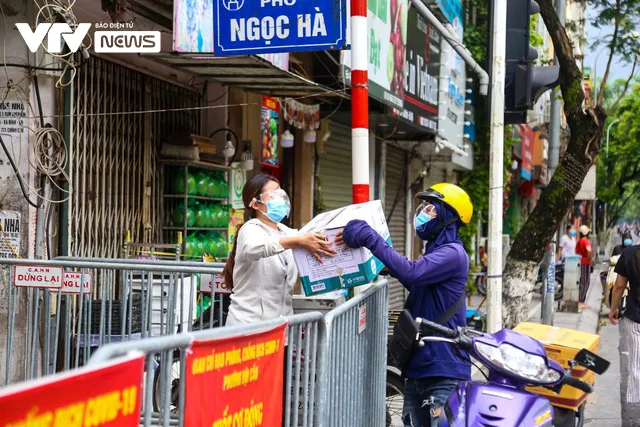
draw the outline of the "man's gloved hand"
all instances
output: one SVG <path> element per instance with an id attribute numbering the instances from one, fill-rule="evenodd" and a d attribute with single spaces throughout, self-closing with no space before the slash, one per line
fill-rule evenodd
<path id="1" fill-rule="evenodd" d="M 377 234 L 364 220 L 351 220 L 345 227 L 343 231 L 342 238 L 346 245 L 352 248 L 367 247 L 367 243 L 371 244 L 375 238 Z"/>

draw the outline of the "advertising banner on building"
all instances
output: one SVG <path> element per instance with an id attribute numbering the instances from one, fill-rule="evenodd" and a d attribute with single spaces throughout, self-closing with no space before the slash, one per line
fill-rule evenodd
<path id="1" fill-rule="evenodd" d="M 187 355 L 185 427 L 250 425 L 255 426 L 280 426 L 282 422 L 285 335 L 286 323 L 273 329 L 259 333 L 222 339 L 203 341 L 195 341 Z"/>
<path id="2" fill-rule="evenodd" d="M 367 1 L 369 33 L 368 37 L 369 53 L 369 64 L 368 68 L 369 82 L 369 95 L 375 99 L 387 105 L 397 108 L 402 108 L 404 104 L 405 72 L 405 65 L 408 25 L 409 0 L 377 0 L 379 1 Z M 351 51 L 343 51 L 341 57 L 345 82 L 350 85 L 351 61 Z M 347 25 L 347 34 L 350 35 L 350 25 Z"/>
<path id="3" fill-rule="evenodd" d="M 438 109 L 438 91 L 439 87 L 438 80 L 440 56 L 440 42 L 441 38 L 438 32 L 429 25 L 413 7 L 409 12 L 408 23 L 408 39 L 405 69 L 406 81 L 404 96 L 404 109 L 394 109 L 394 114 L 424 128 L 437 131 Z"/>
<path id="4" fill-rule="evenodd" d="M 86 367 L 66 373 L 54 375 L 13 387 L 8 387 L 0 391 L 0 426 L 92 426 L 115 427 L 137 427 L 140 422 L 140 408 L 144 367 L 144 357 L 141 352 L 97 367 Z"/>
<path id="5" fill-rule="evenodd" d="M 279 99 L 271 97 L 262 97 L 261 144 L 261 150 L 260 163 L 267 166 L 279 167 L 278 146 L 278 124 L 280 108 Z"/>
<path id="6" fill-rule="evenodd" d="M 520 130 L 522 145 L 522 154 L 521 173 L 521 177 L 526 180 L 532 180 L 533 158 L 533 150 L 535 138 L 535 133 L 529 125 L 525 124 L 520 126 Z"/>

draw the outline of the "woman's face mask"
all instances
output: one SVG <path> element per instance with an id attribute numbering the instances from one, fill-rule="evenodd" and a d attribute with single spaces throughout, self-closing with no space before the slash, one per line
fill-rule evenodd
<path id="1" fill-rule="evenodd" d="M 633 242 L 632 239 L 625 239 L 623 243 L 625 247 L 630 246 L 634 243 Z"/>
<path id="2" fill-rule="evenodd" d="M 261 203 L 265 204 L 267 208 L 267 212 L 264 214 L 272 221 L 278 223 L 290 214 L 290 201 L 288 196 L 284 190 L 280 189 L 276 189 L 261 194 L 256 200 Z"/>
<path id="3" fill-rule="evenodd" d="M 575 230 L 570 230 L 569 234 L 570 234 L 571 237 L 575 237 L 577 233 L 576 232 Z"/>

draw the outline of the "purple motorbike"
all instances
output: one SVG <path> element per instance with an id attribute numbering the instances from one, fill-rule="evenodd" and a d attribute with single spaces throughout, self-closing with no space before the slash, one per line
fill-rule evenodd
<path id="1" fill-rule="evenodd" d="M 482 363 L 489 371 L 486 382 L 469 381 L 459 383 L 448 399 L 439 422 L 439 427 L 530 427 L 555 426 L 553 408 L 548 399 L 527 391 L 526 386 L 543 386 L 558 392 L 564 386 L 571 386 L 590 394 L 593 390 L 592 386 L 573 377 L 556 362 L 548 358 L 542 344 L 531 337 L 506 329 L 493 334 L 488 334 L 465 328 L 451 329 L 417 317 L 416 322 L 420 331 L 438 335 L 421 336 L 420 341 L 423 346 L 425 341 L 450 343 Z M 570 366 L 581 365 L 601 376 L 609 366 L 609 362 L 584 348 L 569 362 Z M 580 425 L 582 420 L 571 420 L 571 426 Z"/>

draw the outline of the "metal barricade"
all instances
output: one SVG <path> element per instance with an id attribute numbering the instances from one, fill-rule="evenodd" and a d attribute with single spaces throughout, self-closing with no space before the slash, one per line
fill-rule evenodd
<path id="1" fill-rule="evenodd" d="M 317 425 L 323 427 L 355 427 L 384 426 L 386 419 L 385 399 L 388 316 L 387 281 L 382 279 L 373 286 L 325 315 L 326 339 L 320 345 L 318 374 L 319 380 L 319 421 Z"/>
<path id="2" fill-rule="evenodd" d="M 117 259 L 98 259 L 66 258 L 45 261 L 41 260 L 8 259 L 0 261 L 0 267 L 8 266 L 2 273 L 8 282 L 7 316 L 0 315 L 0 325 L 6 325 L 6 345 L 0 344 L 0 358 L 4 363 L 4 372 L 0 372 L 0 384 L 8 384 L 78 367 L 88 362 L 91 352 L 105 343 L 134 340 L 192 330 L 195 326 L 200 329 L 222 325 L 222 310 L 210 309 L 208 322 L 201 310 L 200 319 L 195 319 L 197 289 L 195 275 L 204 273 L 214 275 L 222 272 L 223 264 L 168 261 L 148 261 Z M 32 269 L 64 270 L 61 288 L 45 288 L 37 283 L 32 287 L 18 287 L 19 278 L 13 266 L 28 266 Z"/>
<path id="3" fill-rule="evenodd" d="M 288 427 L 311 426 L 318 424 L 313 420 L 318 414 L 314 412 L 315 395 L 317 387 L 317 377 L 318 349 L 322 339 L 322 313 L 312 312 L 253 324 L 241 325 L 147 339 L 103 346 L 90 358 L 89 365 L 95 366 L 133 351 L 143 351 L 146 355 L 146 375 L 142 400 L 141 422 L 144 426 L 159 425 L 184 425 L 185 391 L 185 383 L 179 379 L 186 377 L 186 351 L 193 340 L 221 339 L 263 331 L 283 324 L 287 320 L 287 345 L 285 353 L 285 368 L 283 425 Z"/>

